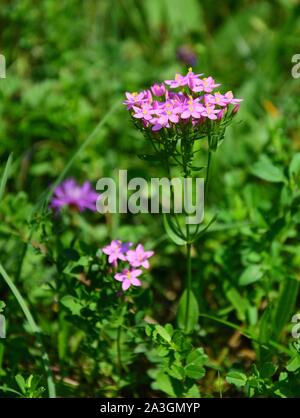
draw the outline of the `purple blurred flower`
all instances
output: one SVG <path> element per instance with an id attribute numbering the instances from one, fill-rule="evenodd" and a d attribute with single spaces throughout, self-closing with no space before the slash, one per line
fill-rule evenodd
<path id="1" fill-rule="evenodd" d="M 193 48 L 188 45 L 182 45 L 182 46 L 178 48 L 176 55 L 178 60 L 187 65 L 192 67 L 196 66 L 197 62 L 197 56 L 193 49 Z"/>
<path id="2" fill-rule="evenodd" d="M 74 208 L 80 212 L 86 209 L 96 212 L 96 202 L 99 195 L 94 191 L 90 182 L 88 180 L 81 185 L 77 184 L 74 179 L 71 178 L 66 180 L 56 187 L 51 201 L 51 207 L 58 210 L 65 206 L 69 206 L 70 208 Z"/>
<path id="3" fill-rule="evenodd" d="M 132 267 L 139 267 L 141 266 L 147 269 L 149 268 L 149 263 L 148 258 L 152 257 L 154 253 L 153 251 L 145 251 L 143 246 L 142 244 L 138 244 L 137 248 L 134 250 L 129 250 L 126 255 L 126 257 Z"/>
<path id="4" fill-rule="evenodd" d="M 142 270 L 138 269 L 128 270 L 130 269 L 123 269 L 121 273 L 116 273 L 114 277 L 118 281 L 122 282 L 122 287 L 123 291 L 126 291 L 131 285 L 136 286 L 141 286 L 141 282 L 137 277 L 142 274 Z"/>

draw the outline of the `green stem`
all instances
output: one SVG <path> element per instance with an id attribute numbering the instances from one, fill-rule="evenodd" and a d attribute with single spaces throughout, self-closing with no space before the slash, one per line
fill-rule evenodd
<path id="1" fill-rule="evenodd" d="M 27 320 L 33 334 L 36 336 L 38 344 L 42 352 L 42 358 L 43 364 L 47 377 L 48 392 L 50 398 L 56 398 L 56 392 L 55 385 L 52 374 L 48 355 L 43 345 L 40 331 L 25 301 L 17 288 L 9 276 L 6 272 L 1 263 L 0 264 L 0 273 L 16 299 L 20 306 Z"/>
<path id="2" fill-rule="evenodd" d="M 187 298 L 186 302 L 185 321 L 185 331 L 188 332 L 188 326 L 190 306 L 191 284 L 191 253 L 190 232 L 190 227 L 188 223 L 186 225 L 186 237 L 187 245 L 186 243 L 187 255 L 187 275 L 186 284 Z M 189 164 L 191 152 L 190 148 L 187 152 L 183 152 L 184 159 L 183 163 L 184 169 L 184 177 L 185 179 L 189 177 L 190 173 Z"/>
<path id="3" fill-rule="evenodd" d="M 122 329 L 121 325 L 120 325 L 117 330 L 117 338 L 116 342 L 117 346 L 117 359 L 118 367 L 119 367 L 121 371 L 123 367 L 122 363 L 121 352 L 121 331 Z"/>
<path id="4" fill-rule="evenodd" d="M 212 156 L 212 151 L 210 150 L 208 150 L 208 154 L 207 163 L 206 173 L 204 189 L 204 200 L 206 203 L 206 196 L 208 189 L 208 185 L 210 172 Z"/>
<path id="5" fill-rule="evenodd" d="M 186 285 L 187 295 L 187 299 L 185 315 L 185 330 L 187 333 L 188 329 L 189 309 L 190 300 L 191 288 L 191 244 L 189 243 L 187 243 L 187 281 Z M 187 227 L 187 235 L 189 235 L 188 230 L 188 224 Z"/>
<path id="6" fill-rule="evenodd" d="M 207 162 L 205 179 L 204 184 L 204 205 L 206 204 L 207 200 L 208 186 L 210 173 L 211 169 L 212 157 L 212 151 L 209 149 L 208 151 Z M 198 224 L 196 228 L 195 235 L 198 233 L 200 226 L 200 224 Z M 204 208 L 205 210 L 205 207 Z"/>

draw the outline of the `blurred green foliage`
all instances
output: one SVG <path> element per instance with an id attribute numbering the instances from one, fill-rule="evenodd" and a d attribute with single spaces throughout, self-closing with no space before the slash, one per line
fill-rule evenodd
<path id="1" fill-rule="evenodd" d="M 299 126 L 300 80 L 291 76 L 292 56 L 299 53 L 300 5 L 298 0 L 257 1 L 143 0 L 57 0 L 2 0 L 0 12 L 1 53 L 7 58 L 6 79 L 0 79 L 0 160 L 2 177 L 9 154 L 13 152 L 13 160 L 0 206 L 0 260 L 27 301 L 42 331 L 59 395 L 75 396 L 204 396 L 299 396 L 300 355 L 290 335 L 292 315 L 297 311 L 300 255 L 299 237 L 300 225 L 300 145 Z M 146 152 L 150 147 L 132 125 L 122 104 L 124 91 L 137 91 L 187 68 L 177 57 L 177 50 L 185 44 L 198 56 L 195 72 L 211 75 L 244 101 L 235 124 L 230 128 L 213 164 L 207 211 L 208 215 L 218 212 L 218 221 L 202 241 L 193 248 L 192 268 L 194 294 L 205 293 L 201 306 L 204 314 L 189 340 L 174 355 L 174 344 L 181 344 L 182 335 L 173 334 L 171 325 L 148 327 L 146 341 L 145 323 L 174 323 L 174 304 L 180 296 L 185 272 L 183 251 L 167 240 L 159 215 L 137 215 L 63 214 L 59 219 L 36 204 L 65 168 L 68 162 L 113 106 L 114 110 L 84 150 L 77 154 L 67 173 L 80 181 L 88 179 L 94 184 L 102 176 L 117 176 L 118 169 L 128 169 L 129 176 L 156 177 L 164 174 L 161 167 L 138 159 L 137 154 Z M 0 383 L 3 396 L 43 396 L 46 385 L 39 349 L 24 320 L 16 301 L 1 279 L 0 287 L 7 323 L 7 338 L 0 341 Z M 119 306 L 105 272 L 102 256 L 96 252 L 112 238 L 145 243 L 156 252 L 153 269 L 146 279 L 146 286 L 137 297 L 130 296 L 126 313 Z M 120 317 L 127 321 L 120 338 L 124 370 L 120 372 L 116 355 L 116 344 Z M 198 363 L 189 368 L 186 357 Z"/>

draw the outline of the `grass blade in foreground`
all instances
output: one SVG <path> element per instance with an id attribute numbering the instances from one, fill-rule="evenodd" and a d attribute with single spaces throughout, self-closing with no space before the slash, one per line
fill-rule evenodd
<path id="1" fill-rule="evenodd" d="M 50 367 L 49 358 L 47 353 L 44 348 L 41 337 L 39 329 L 25 301 L 17 288 L 9 276 L 6 272 L 0 263 L 0 273 L 12 292 L 19 304 L 24 314 L 33 333 L 36 337 L 40 348 L 42 352 L 42 357 L 43 363 L 47 377 L 48 391 L 50 398 L 56 398 L 56 393 L 55 386 L 52 374 Z"/>

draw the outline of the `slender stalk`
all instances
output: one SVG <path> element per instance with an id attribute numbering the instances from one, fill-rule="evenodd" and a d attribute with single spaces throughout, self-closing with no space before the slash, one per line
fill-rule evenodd
<path id="1" fill-rule="evenodd" d="M 204 183 L 204 205 L 206 204 L 207 200 L 208 186 L 210 173 L 211 169 L 212 157 L 212 152 L 209 148 L 208 152 L 206 169 L 206 173 Z M 197 234 L 199 230 L 200 226 L 200 223 L 199 223 L 196 228 L 195 234 Z"/>
<path id="2" fill-rule="evenodd" d="M 208 150 L 207 166 L 206 171 L 205 181 L 204 190 L 204 199 L 206 203 L 206 197 L 208 189 L 208 185 L 210 172 L 212 156 L 212 151 L 210 150 Z"/>
<path id="3" fill-rule="evenodd" d="M 186 285 L 187 295 L 187 299 L 185 315 L 185 330 L 187 333 L 188 329 L 189 311 L 190 298 L 191 290 L 191 244 L 189 243 L 187 243 L 187 281 Z M 187 231 L 189 229 L 187 224 Z M 189 233 L 186 234 L 189 235 Z"/>
<path id="4" fill-rule="evenodd" d="M 33 334 L 36 336 L 38 344 L 42 352 L 42 358 L 43 364 L 47 377 L 48 392 L 50 398 L 56 398 L 56 392 L 55 385 L 52 374 L 48 355 L 43 345 L 40 330 L 35 321 L 25 301 L 17 288 L 9 276 L 6 272 L 1 263 L 0 264 L 0 273 L 16 299 L 19 304 L 30 327 Z"/>
<path id="5" fill-rule="evenodd" d="M 190 232 L 190 227 L 188 223 L 186 225 L 186 237 L 187 245 L 186 243 L 187 257 L 187 275 L 186 284 L 187 298 L 186 302 L 185 321 L 185 331 L 188 332 L 188 328 L 189 312 L 190 305 L 191 283 L 191 253 Z M 190 174 L 190 170 L 188 164 L 189 160 L 188 158 L 184 160 L 184 176 L 186 180 Z"/>
<path id="6" fill-rule="evenodd" d="M 120 325 L 117 330 L 117 338 L 116 342 L 117 346 L 117 359 L 118 367 L 119 367 L 121 371 L 123 367 L 122 363 L 121 352 L 121 333 L 122 329 L 121 325 Z"/>

